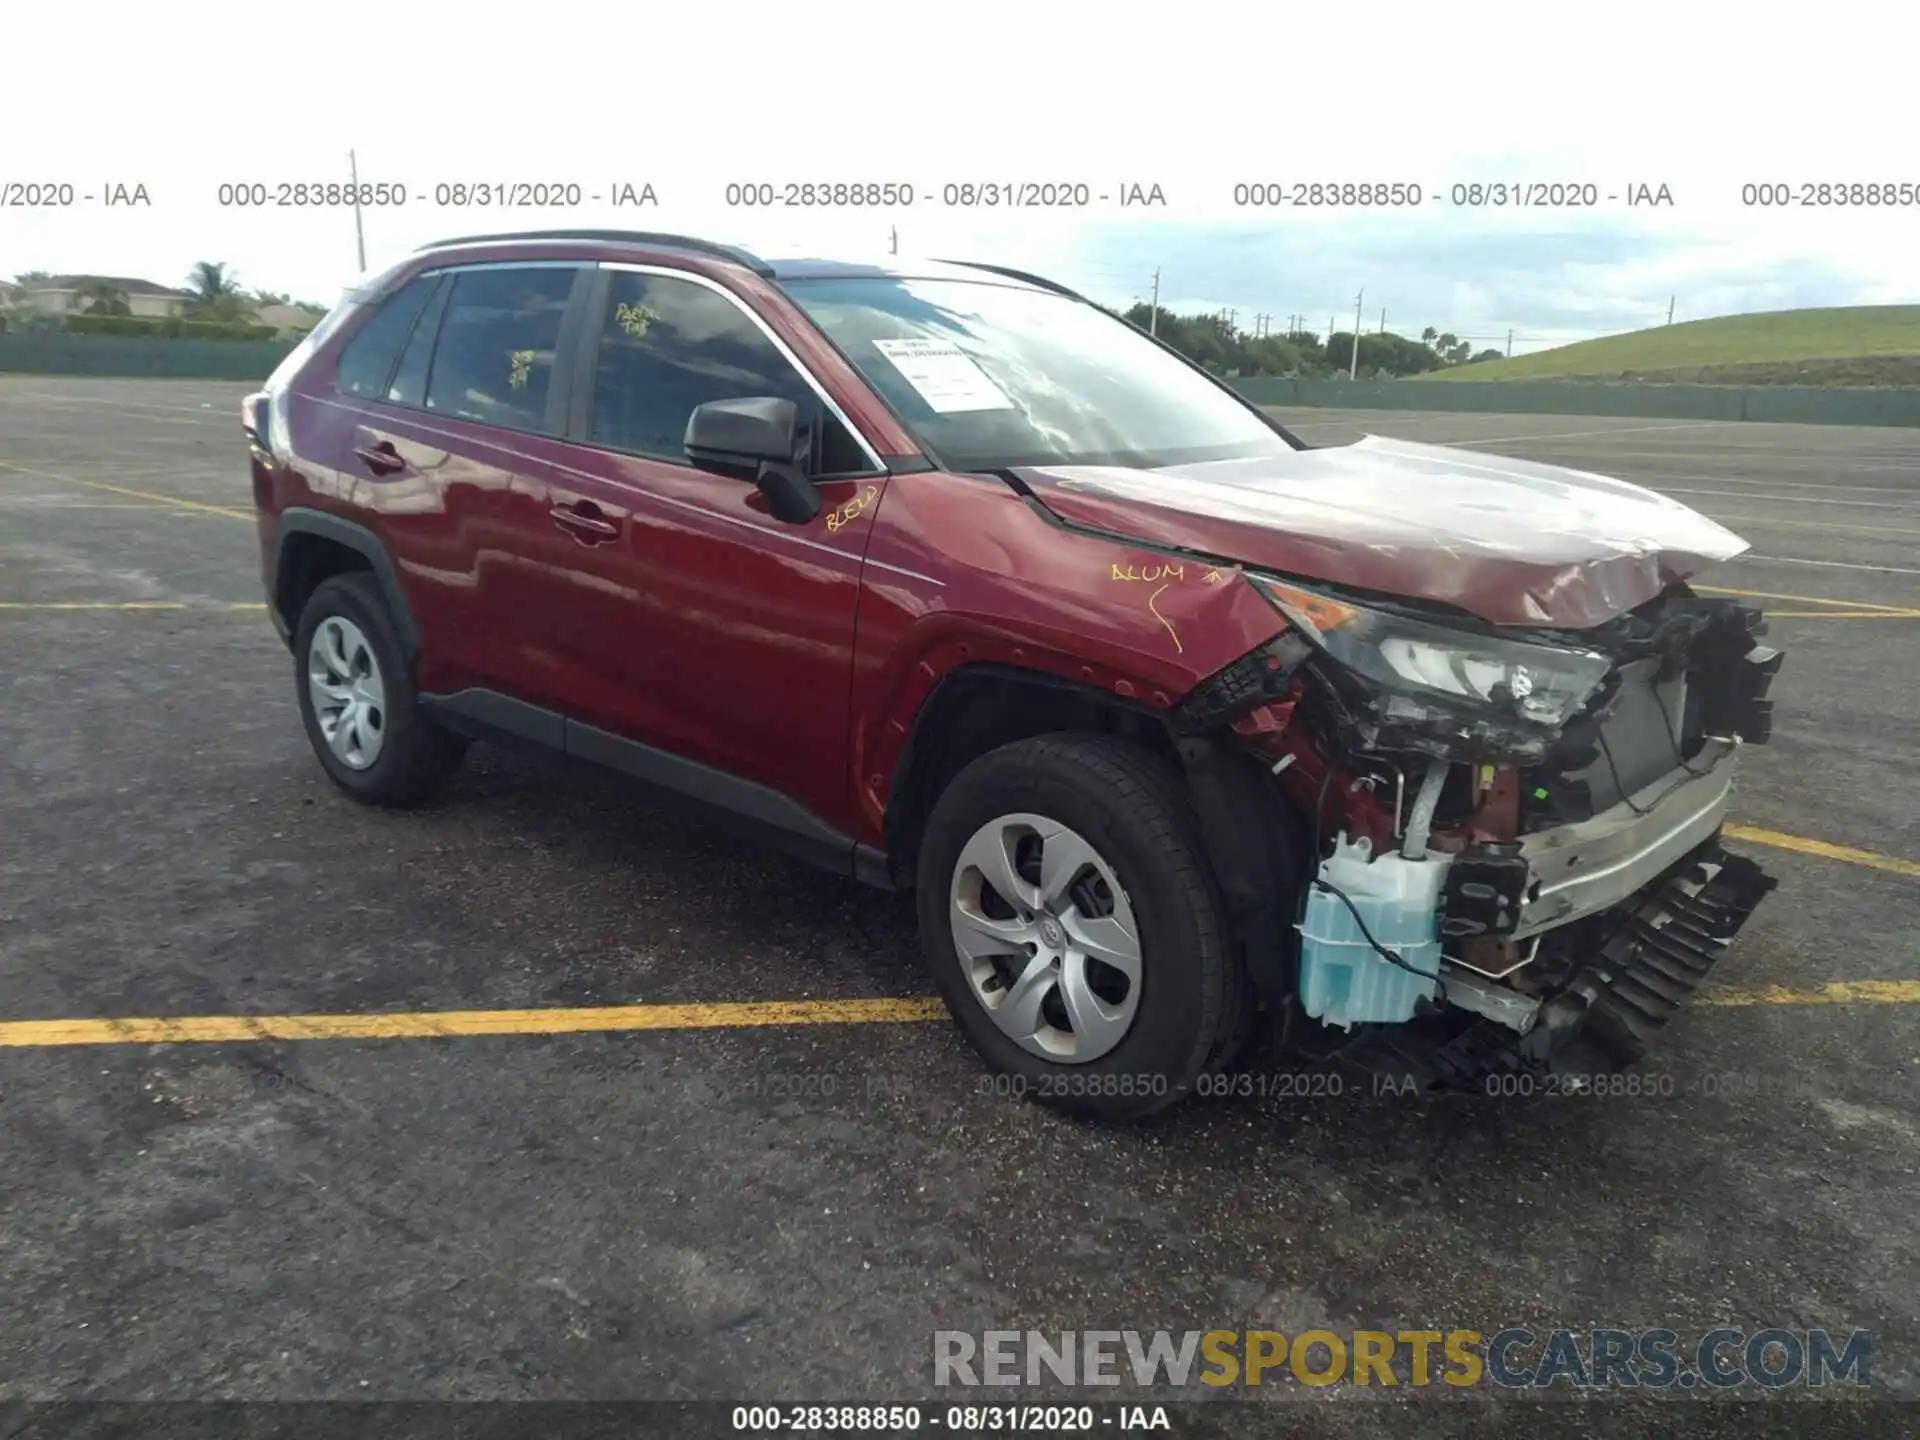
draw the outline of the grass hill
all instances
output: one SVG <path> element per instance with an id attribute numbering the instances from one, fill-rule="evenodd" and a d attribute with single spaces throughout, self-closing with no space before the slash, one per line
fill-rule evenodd
<path id="1" fill-rule="evenodd" d="M 1458 366 L 1418 377 L 1435 382 L 1538 379 L 1763 385 L 1778 384 L 1838 386 L 1920 386 L 1920 305 L 1806 309 L 1740 315 L 1686 322 L 1596 339 L 1516 357 Z"/>

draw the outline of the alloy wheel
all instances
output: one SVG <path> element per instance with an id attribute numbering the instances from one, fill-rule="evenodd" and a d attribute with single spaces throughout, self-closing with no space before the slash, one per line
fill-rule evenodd
<path id="1" fill-rule="evenodd" d="M 1142 951 L 1132 906 L 1109 862 L 1081 835 L 1060 823 L 1034 814 L 1009 814 L 982 825 L 963 848 L 954 867 L 949 909 L 956 955 L 976 998 L 1001 1031 L 1029 1052 L 1054 1063 L 1083 1064 L 1110 1052 L 1127 1034 L 1137 1010 L 1142 980 Z"/>
<path id="2" fill-rule="evenodd" d="M 387 716 L 384 684 L 376 656 L 366 635 L 351 619 L 332 614 L 317 626 L 310 642 L 307 665 L 309 692 L 315 720 L 329 749 L 344 764 L 353 770 L 368 770 L 378 759 L 385 739 Z"/>

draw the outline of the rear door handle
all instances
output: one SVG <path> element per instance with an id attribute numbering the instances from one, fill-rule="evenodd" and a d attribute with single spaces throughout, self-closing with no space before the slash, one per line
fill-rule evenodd
<path id="1" fill-rule="evenodd" d="M 406 467 L 406 461 L 399 455 L 390 442 L 383 442 L 372 445 L 357 447 L 353 453 L 369 470 L 378 475 L 386 475 L 396 473 Z"/>
<path id="2" fill-rule="evenodd" d="M 578 509 L 562 504 L 553 508 L 549 514 L 556 525 L 586 543 L 599 543 L 617 538 L 620 532 L 617 524 L 592 511 Z"/>

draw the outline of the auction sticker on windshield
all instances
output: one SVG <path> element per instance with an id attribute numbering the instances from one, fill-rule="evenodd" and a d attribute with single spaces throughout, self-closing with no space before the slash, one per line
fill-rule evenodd
<path id="1" fill-rule="evenodd" d="M 885 356 L 934 411 L 941 413 L 1014 408 L 1011 399 L 987 376 L 977 363 L 951 342 L 919 339 L 875 340 L 875 348 Z"/>

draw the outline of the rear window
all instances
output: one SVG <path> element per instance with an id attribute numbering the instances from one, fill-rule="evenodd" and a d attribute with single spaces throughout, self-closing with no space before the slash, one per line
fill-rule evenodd
<path id="1" fill-rule="evenodd" d="M 458 273 L 437 335 L 426 390 L 426 408 L 435 413 L 517 430 L 547 431 L 547 407 L 560 328 L 578 268 L 525 266 L 481 269 Z"/>
<path id="2" fill-rule="evenodd" d="M 442 276 L 434 292 L 433 296 L 413 328 L 412 335 L 392 377 L 385 397 L 390 403 L 417 408 L 424 403 L 426 383 L 436 337 L 452 284 L 451 279 Z"/>
<path id="3" fill-rule="evenodd" d="M 337 388 L 341 393 L 368 398 L 383 398 L 401 351 L 439 277 L 417 277 L 383 302 L 359 327 L 341 350 L 338 367 Z"/>
<path id="4" fill-rule="evenodd" d="M 366 293 L 358 288 L 349 288 L 321 320 L 271 372 L 264 388 L 269 393 L 281 393 L 323 343 L 365 307 Z"/>

